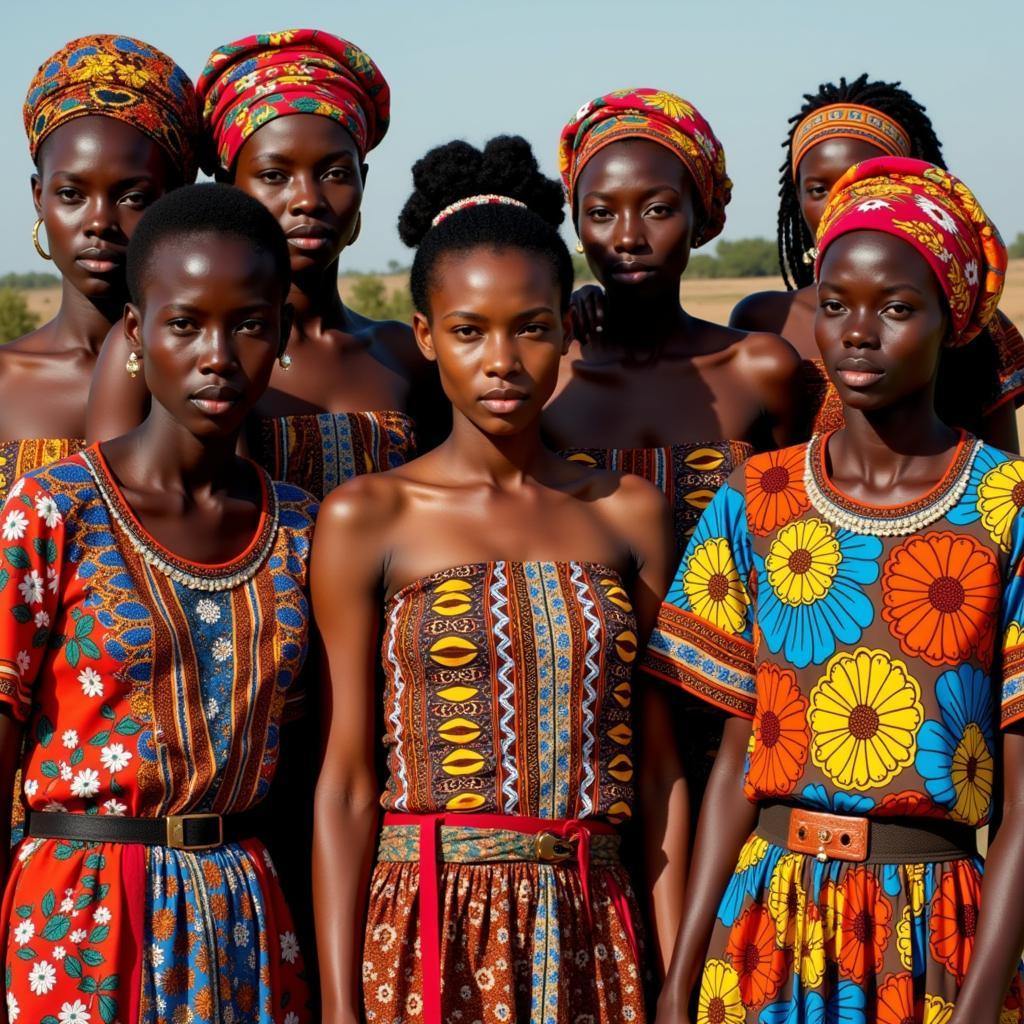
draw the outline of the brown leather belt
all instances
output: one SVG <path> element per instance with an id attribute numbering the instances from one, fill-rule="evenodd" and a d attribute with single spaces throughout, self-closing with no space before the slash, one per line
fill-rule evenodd
<path id="1" fill-rule="evenodd" d="M 961 859 L 977 855 L 977 836 L 974 827 L 942 819 L 926 818 L 872 818 L 842 815 L 777 802 L 762 805 L 755 832 L 770 843 L 814 857 L 821 862 L 836 860 L 852 862 L 912 863 Z"/>

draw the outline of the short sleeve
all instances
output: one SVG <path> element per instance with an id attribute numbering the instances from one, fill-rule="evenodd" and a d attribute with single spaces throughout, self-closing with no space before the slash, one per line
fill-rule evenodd
<path id="1" fill-rule="evenodd" d="M 59 598 L 58 592 L 65 537 L 63 515 L 56 499 L 30 476 L 15 484 L 0 514 L 0 701 L 10 706 L 19 722 L 27 720 L 31 711 L 33 688 L 49 644 L 51 628 L 57 617 Z"/>
<path id="2" fill-rule="evenodd" d="M 734 473 L 709 504 L 695 530 L 662 606 L 642 663 L 648 673 L 679 686 L 711 704 L 737 716 L 753 718 L 756 706 L 752 596 L 750 590 L 752 551 L 742 491 L 742 469 Z"/>

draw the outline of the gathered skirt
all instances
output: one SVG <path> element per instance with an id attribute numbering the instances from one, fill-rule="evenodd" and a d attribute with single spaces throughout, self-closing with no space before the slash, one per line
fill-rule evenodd
<path id="1" fill-rule="evenodd" d="M 779 847 L 756 833 L 743 846 L 736 869 L 719 908 L 700 985 L 697 1023 L 705 1024 L 947 1024 L 970 962 L 981 899 L 982 861 L 976 857 L 912 864 L 826 862 Z M 1001 1024 L 1022 1020 L 1020 970 L 1006 998 Z"/>

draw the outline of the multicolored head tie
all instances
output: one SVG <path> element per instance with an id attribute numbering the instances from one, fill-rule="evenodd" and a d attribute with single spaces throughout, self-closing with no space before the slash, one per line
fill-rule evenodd
<path id="1" fill-rule="evenodd" d="M 669 149 L 682 161 L 695 184 L 704 217 L 694 241 L 696 247 L 719 235 L 725 223 L 725 208 L 730 199 L 732 184 L 727 175 L 724 151 L 708 123 L 692 104 L 672 93 L 648 88 L 637 88 L 613 92 L 595 99 L 584 105 L 562 130 L 559 151 L 559 167 L 570 208 L 575 208 L 576 183 L 587 162 L 606 145 L 628 138 L 648 139 Z"/>
<path id="2" fill-rule="evenodd" d="M 526 204 L 511 197 L 495 194 L 481 194 L 458 200 L 444 208 L 431 220 L 431 228 L 436 227 L 442 222 L 453 214 L 462 210 L 475 207 L 490 205 L 506 205 L 528 209 Z"/>
<path id="3" fill-rule="evenodd" d="M 351 135 L 362 158 L 384 138 L 390 119 L 390 88 L 377 66 L 366 53 L 348 41 L 321 30 L 297 29 L 250 36 L 214 50 L 197 82 L 208 151 L 204 156 L 204 169 L 211 173 L 218 167 L 230 172 L 242 146 L 257 129 L 277 117 L 295 114 L 319 114 L 339 122 Z"/>
<path id="4" fill-rule="evenodd" d="M 799 164 L 808 151 L 823 141 L 834 138 L 848 138 L 866 142 L 876 147 L 886 154 L 896 157 L 909 157 L 912 151 L 911 141 L 908 134 L 898 122 L 873 108 L 853 103 L 838 103 L 819 108 L 806 116 L 798 125 L 793 135 L 791 150 L 793 180 L 797 179 Z"/>
<path id="5" fill-rule="evenodd" d="M 138 39 L 115 35 L 92 35 L 70 41 L 40 66 L 28 89 L 23 109 L 24 124 L 33 162 L 44 139 L 63 124 L 86 115 L 103 115 L 133 126 L 162 147 L 187 184 L 196 176 L 196 152 L 199 133 L 197 101 L 193 84 L 184 71 L 163 52 Z"/>
<path id="6" fill-rule="evenodd" d="M 965 344 L 983 330 L 995 314 L 1004 284 L 1008 253 L 998 232 L 968 187 L 947 171 L 920 160 L 897 157 L 879 157 L 854 166 L 834 185 L 823 213 L 817 236 L 818 255 L 815 270 L 817 279 L 828 247 L 840 236 L 855 231 L 879 231 L 903 240 L 920 253 L 934 272 L 950 306 L 955 345 Z"/>

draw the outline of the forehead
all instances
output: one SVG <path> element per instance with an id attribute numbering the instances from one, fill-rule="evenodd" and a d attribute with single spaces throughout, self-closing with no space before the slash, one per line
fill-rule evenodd
<path id="1" fill-rule="evenodd" d="M 116 119 L 99 115 L 86 115 L 67 122 L 56 129 L 44 140 L 37 155 L 37 165 L 46 176 L 61 173 L 82 175 L 91 174 L 122 177 L 157 173 L 167 166 L 167 156 L 159 145 L 132 125 Z"/>
<path id="2" fill-rule="evenodd" d="M 238 162 L 250 161 L 269 153 L 286 156 L 295 160 L 308 160 L 313 163 L 329 154 L 347 153 L 358 160 L 359 154 L 356 144 L 351 134 L 338 122 L 326 116 L 313 114 L 294 114 L 275 118 L 261 127 L 248 138 L 239 153 Z"/>
<path id="3" fill-rule="evenodd" d="M 432 304 L 437 312 L 443 315 L 444 309 L 474 309 L 485 306 L 493 310 L 522 309 L 527 301 L 530 306 L 545 305 L 558 307 L 559 287 L 551 261 L 541 254 L 529 252 L 514 247 L 500 248 L 483 246 L 466 251 L 446 253 L 436 264 L 431 288 Z"/>
<path id="4" fill-rule="evenodd" d="M 909 242 L 883 231 L 859 230 L 839 236 L 827 249 L 822 260 L 820 280 L 849 284 L 861 281 L 883 284 L 887 287 L 899 283 L 910 283 L 924 293 L 942 294 L 941 286 L 927 261 Z"/>
<path id="5" fill-rule="evenodd" d="M 881 149 L 861 139 L 833 138 L 824 140 L 809 150 L 801 160 L 798 169 L 798 176 L 801 181 L 809 179 L 835 181 L 852 166 L 865 160 L 885 155 Z"/>
<path id="6" fill-rule="evenodd" d="M 589 191 L 601 191 L 610 186 L 618 188 L 634 185 L 650 188 L 655 185 L 664 184 L 677 189 L 689 185 L 689 174 L 681 159 L 665 146 L 647 139 L 620 139 L 599 150 L 587 163 L 580 174 L 576 187 L 576 193 L 582 196 Z"/>

